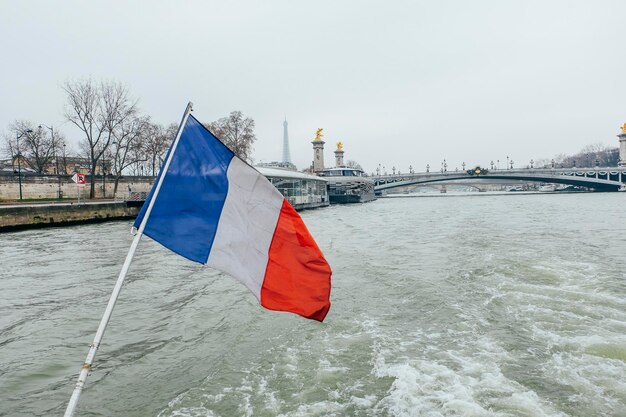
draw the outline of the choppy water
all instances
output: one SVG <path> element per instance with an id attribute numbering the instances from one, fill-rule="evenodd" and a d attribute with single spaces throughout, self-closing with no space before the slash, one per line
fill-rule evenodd
<path id="1" fill-rule="evenodd" d="M 243 287 L 230 278 L 176 256 L 148 239 L 143 240 L 80 402 L 80 416 L 626 416 L 626 194 L 574 194 L 386 199 L 363 205 L 334 207 L 301 213 L 334 270 L 332 308 L 324 324 L 262 309 Z M 130 243 L 129 222 L 0 234 L 0 416 L 58 415 L 63 411 Z"/>

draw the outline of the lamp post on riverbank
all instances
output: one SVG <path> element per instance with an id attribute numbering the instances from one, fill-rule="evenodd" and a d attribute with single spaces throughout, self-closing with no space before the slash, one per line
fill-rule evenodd
<path id="1" fill-rule="evenodd" d="M 18 174 L 19 190 L 20 200 L 21 202 L 23 198 L 22 191 L 21 170 L 21 156 L 19 146 L 19 140 L 20 138 L 33 132 L 30 128 L 21 134 L 17 134 L 16 141 L 17 150 L 18 166 Z"/>
<path id="2" fill-rule="evenodd" d="M 103 159 L 101 164 L 102 176 L 102 185 L 103 199 L 107 198 L 106 197 L 106 186 L 105 182 L 106 170 L 106 163 L 103 155 Z"/>
<path id="3" fill-rule="evenodd" d="M 63 161 L 64 175 L 67 175 L 67 168 L 66 151 L 66 145 L 67 144 L 63 143 Z"/>

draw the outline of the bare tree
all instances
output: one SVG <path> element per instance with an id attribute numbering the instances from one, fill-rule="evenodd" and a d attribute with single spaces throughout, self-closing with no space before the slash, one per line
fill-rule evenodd
<path id="1" fill-rule="evenodd" d="M 55 163 L 57 167 L 59 175 L 68 175 L 67 166 L 67 152 L 71 152 L 71 148 L 66 149 L 67 147 L 67 141 L 65 135 L 61 132 L 55 130 L 54 135 L 55 135 L 54 140 L 55 153 L 54 155 L 56 159 Z"/>
<path id="2" fill-rule="evenodd" d="M 254 120 L 244 116 L 241 111 L 232 111 L 228 117 L 222 118 L 205 126 L 240 158 L 247 161 L 251 161 L 251 154 L 256 137 L 254 132 L 255 124 Z"/>
<path id="3" fill-rule="evenodd" d="M 96 83 L 90 78 L 82 81 L 65 81 L 63 88 L 67 95 L 67 104 L 65 114 L 66 118 L 81 130 L 85 135 L 82 148 L 87 152 L 87 156 L 90 162 L 90 199 L 95 197 L 95 184 L 94 177 L 98 162 L 105 153 L 112 140 L 114 130 L 128 118 L 136 114 L 136 101 L 131 99 L 128 89 L 117 81 L 103 81 Z"/>
<path id="4" fill-rule="evenodd" d="M 30 167 L 40 174 L 44 173 L 49 164 L 53 161 L 55 143 L 47 132 L 36 128 L 35 124 L 29 121 L 19 120 L 11 124 L 10 129 L 13 133 L 13 138 L 7 136 L 5 148 L 10 153 L 12 157 L 18 155 L 18 150 L 23 159 Z M 17 146 L 17 137 L 20 136 L 19 145 L 19 150 Z"/>
<path id="5" fill-rule="evenodd" d="M 146 134 L 149 129 L 146 128 L 150 125 L 149 117 L 145 116 L 141 117 L 133 116 L 126 119 L 115 128 L 112 133 L 114 139 L 111 145 L 110 154 L 112 162 L 112 171 L 115 177 L 114 188 L 114 196 L 117 192 L 120 178 L 125 170 L 134 164 L 145 162 L 145 153 L 141 151 Z"/>
<path id="6" fill-rule="evenodd" d="M 612 147 L 599 143 L 585 146 L 581 151 L 573 155 L 559 154 L 553 158 L 555 166 L 560 167 L 578 167 L 582 168 L 586 167 L 590 168 L 595 166 L 612 167 L 617 166 L 619 159 L 619 152 L 617 147 Z"/>
<path id="7" fill-rule="evenodd" d="M 6 131 L 3 135 L 2 151 L 3 155 L 9 158 L 13 165 L 14 158 L 17 154 L 16 137 L 14 133 L 6 133 Z"/>
<path id="8" fill-rule="evenodd" d="M 348 160 L 346 163 L 346 167 L 351 168 L 357 169 L 363 171 L 363 169 L 361 165 L 356 161 L 352 160 Z"/>
<path id="9" fill-rule="evenodd" d="M 146 161 L 147 161 L 144 146 L 144 142 L 143 137 L 138 144 L 128 149 L 130 159 L 134 161 L 127 167 L 128 171 L 131 176 L 136 176 L 143 175 L 144 166 Z"/>
<path id="10" fill-rule="evenodd" d="M 146 174 L 154 175 L 155 177 L 164 160 L 167 152 L 177 132 L 178 125 L 174 124 L 170 124 L 166 128 L 158 124 L 150 123 L 146 129 L 146 135 L 143 141 L 143 150 L 145 154 L 145 159 L 148 164 Z"/>

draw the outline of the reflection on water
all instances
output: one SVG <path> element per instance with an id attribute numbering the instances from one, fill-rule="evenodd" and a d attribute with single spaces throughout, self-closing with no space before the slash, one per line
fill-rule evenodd
<path id="1" fill-rule="evenodd" d="M 626 415 L 626 232 L 626 196 L 619 194 L 577 194 L 385 199 L 363 205 L 333 207 L 301 213 L 333 268 L 332 308 L 324 324 L 260 308 L 253 297 L 237 282 L 208 268 L 188 262 L 145 238 L 140 247 L 79 406 L 80 415 L 175 416 L 323 416 L 555 416 Z M 0 415 L 19 416 L 61 414 L 130 244 L 129 222 L 2 234 L 0 242 Z"/>

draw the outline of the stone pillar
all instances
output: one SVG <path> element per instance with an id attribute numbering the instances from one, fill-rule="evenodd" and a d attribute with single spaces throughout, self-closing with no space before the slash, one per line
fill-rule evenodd
<path id="1" fill-rule="evenodd" d="M 344 163 L 344 152 L 342 149 L 338 149 L 334 151 L 335 155 L 335 166 L 337 167 L 341 167 L 345 166 Z"/>
<path id="2" fill-rule="evenodd" d="M 622 133 L 618 135 L 619 141 L 619 161 L 618 166 L 622 167 L 626 167 L 626 129 L 625 131 L 623 127 L 622 129 Z M 626 128 L 626 123 L 625 126 Z"/>
<path id="3" fill-rule="evenodd" d="M 325 142 L 321 139 L 317 139 L 312 141 L 314 153 L 313 164 L 313 168 L 314 172 L 318 173 L 324 170 L 324 146 Z"/>

